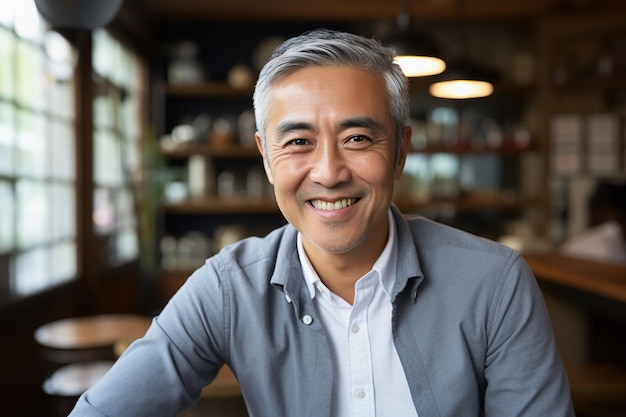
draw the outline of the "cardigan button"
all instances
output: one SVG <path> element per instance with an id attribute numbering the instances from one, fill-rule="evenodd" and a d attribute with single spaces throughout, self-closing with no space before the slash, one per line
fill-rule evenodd
<path id="1" fill-rule="evenodd" d="M 313 319 L 310 315 L 306 314 L 302 317 L 302 322 L 306 325 L 310 325 L 313 321 Z"/>

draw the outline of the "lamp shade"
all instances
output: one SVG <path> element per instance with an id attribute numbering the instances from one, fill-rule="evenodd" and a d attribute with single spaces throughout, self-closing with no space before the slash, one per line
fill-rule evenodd
<path id="1" fill-rule="evenodd" d="M 428 76 L 438 74 L 445 70 L 446 66 L 445 62 L 440 57 L 435 43 L 425 34 L 416 31 L 406 30 L 400 30 L 387 39 L 386 45 L 394 49 L 396 53 L 395 62 L 399 65 L 403 72 L 408 77 L 415 77 Z"/>
<path id="2" fill-rule="evenodd" d="M 494 92 L 493 82 L 496 76 L 491 72 L 481 68 L 465 59 L 461 59 L 449 64 L 445 71 L 437 76 L 434 83 L 429 88 L 430 94 L 436 97 L 450 99 L 464 99 L 485 97 L 490 95 Z"/>
<path id="3" fill-rule="evenodd" d="M 50 24 L 53 28 L 74 29 L 83 29 L 90 30 L 104 26 L 110 22 L 117 14 L 124 0 L 35 0 L 36 5 L 40 13 Z"/>

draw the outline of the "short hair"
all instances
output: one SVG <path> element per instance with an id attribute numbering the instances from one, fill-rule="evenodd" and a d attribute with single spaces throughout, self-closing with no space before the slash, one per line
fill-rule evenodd
<path id="1" fill-rule="evenodd" d="M 364 71 L 382 75 L 386 87 L 389 110 L 396 124 L 396 163 L 400 151 L 404 128 L 408 125 L 409 111 L 409 93 L 408 80 L 394 60 L 395 56 L 393 49 L 383 46 L 378 40 L 354 34 L 326 29 L 317 29 L 289 39 L 278 46 L 260 72 L 253 96 L 253 103 L 257 129 L 261 137 L 265 151 L 267 117 L 271 109 L 271 88 L 275 81 L 300 69 L 313 66 L 347 66 Z"/>

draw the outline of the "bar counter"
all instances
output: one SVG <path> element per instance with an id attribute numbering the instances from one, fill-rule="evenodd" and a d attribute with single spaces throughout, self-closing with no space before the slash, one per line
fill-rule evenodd
<path id="1" fill-rule="evenodd" d="M 611 417 L 626 417 L 626 359 L 624 355 L 626 348 L 625 330 L 626 324 L 626 266 L 570 257 L 557 253 L 547 254 L 525 254 L 524 257 L 534 274 L 544 294 L 564 300 L 585 314 L 587 318 L 579 327 L 575 325 L 569 330 L 569 336 L 580 330 L 578 341 L 561 341 L 560 349 L 572 343 L 582 343 L 588 345 L 589 353 L 587 359 L 570 361 L 564 358 L 573 400 L 577 415 Z M 555 322 L 556 330 L 564 330 L 559 327 L 562 323 Z M 573 323 L 566 323 L 567 328 Z"/>
<path id="2" fill-rule="evenodd" d="M 626 266 L 595 261 L 567 256 L 557 253 L 547 254 L 525 254 L 524 258 L 539 281 L 544 281 L 574 289 L 622 303 L 626 303 Z"/>

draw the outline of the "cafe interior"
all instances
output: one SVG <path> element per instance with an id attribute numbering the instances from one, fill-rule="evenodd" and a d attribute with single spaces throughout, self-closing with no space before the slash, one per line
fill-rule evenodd
<path id="1" fill-rule="evenodd" d="M 0 416 L 65 416 L 78 396 L 99 378 L 132 341 L 142 336 L 150 322 L 196 267 L 225 246 L 248 236 L 261 236 L 284 224 L 254 141 L 255 123 L 251 99 L 257 75 L 275 47 L 289 37 L 320 26 L 374 37 L 397 51 L 398 61 L 410 80 L 410 151 L 404 171 L 394 190 L 394 204 L 403 212 L 426 217 L 518 249 L 536 277 L 549 310 L 560 354 L 565 364 L 578 417 L 626 417 L 626 3 L 622 0 L 319 0 L 312 2 L 273 0 L 82 0 L 0 0 L 0 333 L 4 342 L 0 343 Z M 204 389 L 199 402 L 181 416 L 247 416 L 237 379 L 224 367 L 215 381 Z M 420 60 L 411 68 L 399 59 L 405 56 Z"/>

